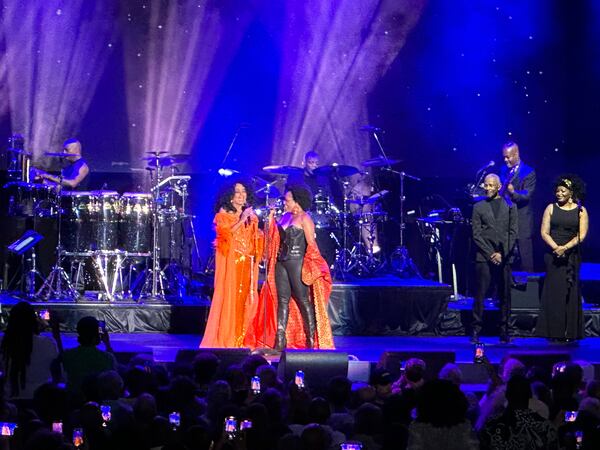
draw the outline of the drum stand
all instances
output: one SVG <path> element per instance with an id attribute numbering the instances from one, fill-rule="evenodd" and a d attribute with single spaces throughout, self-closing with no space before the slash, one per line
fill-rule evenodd
<path id="1" fill-rule="evenodd" d="M 391 265 L 398 274 L 403 277 L 407 277 L 414 276 L 421 277 L 418 269 L 410 257 L 408 250 L 404 244 L 404 232 L 406 227 L 404 217 L 404 203 L 406 198 L 404 194 L 404 179 L 409 178 L 417 181 L 421 181 L 421 179 L 403 172 L 399 172 L 391 169 L 392 168 L 386 168 L 385 170 L 400 176 L 400 245 L 395 250 L 390 257 Z"/>
<path id="2" fill-rule="evenodd" d="M 57 200 L 58 224 L 56 262 L 44 283 L 35 295 L 45 300 L 56 299 L 70 301 L 76 301 L 78 294 L 72 285 L 69 277 L 64 269 L 61 265 L 63 257 L 62 253 L 61 234 L 61 226 L 62 210 L 58 196 Z"/>
<path id="3" fill-rule="evenodd" d="M 162 169 L 157 162 L 155 184 L 151 189 L 153 201 L 152 222 L 153 237 L 152 250 L 152 267 L 146 270 L 146 279 L 140 293 L 140 299 L 147 303 L 165 303 L 165 285 L 168 281 L 164 273 L 160 267 L 160 243 L 159 228 L 160 224 L 159 215 L 159 187 L 162 180 Z"/>
<path id="4" fill-rule="evenodd" d="M 165 275 L 169 291 L 176 294 L 178 298 L 182 299 L 186 296 L 187 281 L 183 273 L 181 261 L 176 261 L 174 256 L 176 243 L 175 238 L 175 227 L 178 222 L 180 226 L 184 226 L 180 221 L 179 213 L 172 216 L 167 216 L 166 219 L 169 223 L 169 261 L 162 271 Z"/>
<path id="5" fill-rule="evenodd" d="M 335 274 L 339 276 L 342 280 L 345 280 L 345 275 L 351 271 L 356 264 L 356 260 L 353 259 L 352 251 L 348 250 L 348 234 L 349 230 L 348 221 L 349 212 L 348 207 L 348 191 L 347 193 L 348 182 L 343 182 L 344 188 L 343 190 L 344 194 L 344 203 L 342 215 L 342 241 L 341 243 L 333 232 L 330 233 L 330 237 L 335 241 L 337 247 L 336 251 L 335 268 Z"/>

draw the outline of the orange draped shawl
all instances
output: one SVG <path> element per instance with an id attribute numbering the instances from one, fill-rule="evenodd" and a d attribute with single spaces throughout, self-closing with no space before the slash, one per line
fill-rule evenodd
<path id="1" fill-rule="evenodd" d="M 215 249 L 215 264 L 214 291 L 208 319 L 200 347 L 211 348 L 223 348 L 242 347 L 244 343 L 244 338 L 258 299 L 257 287 L 258 283 L 258 264 L 263 251 L 264 240 L 261 232 L 258 228 L 258 221 L 255 216 L 249 224 L 243 224 L 233 233 L 231 229 L 239 220 L 235 214 L 224 212 L 217 212 L 213 222 L 216 230 Z"/>
<path id="2" fill-rule="evenodd" d="M 277 255 L 280 244 L 280 238 L 277 226 L 271 226 L 269 232 L 268 274 L 260 292 L 259 298 L 246 334 L 245 345 L 252 348 L 274 348 L 277 326 L 277 291 L 275 281 L 275 265 L 277 261 Z M 332 288 L 332 281 L 329 269 L 327 264 L 320 254 L 316 243 L 307 246 L 302 269 L 302 281 L 309 286 L 311 299 L 314 303 L 316 320 L 315 349 L 334 349 L 334 343 L 327 308 L 329 298 Z M 300 312 L 294 300 L 289 304 L 289 318 L 286 332 L 287 348 L 298 349 L 306 348 L 306 336 Z"/>

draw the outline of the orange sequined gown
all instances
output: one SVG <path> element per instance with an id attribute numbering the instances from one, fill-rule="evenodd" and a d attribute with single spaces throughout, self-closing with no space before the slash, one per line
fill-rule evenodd
<path id="1" fill-rule="evenodd" d="M 249 224 L 243 224 L 233 233 L 231 229 L 239 220 L 236 215 L 226 212 L 219 212 L 215 215 L 214 224 L 216 232 L 215 247 L 215 264 L 214 291 L 208 319 L 203 338 L 200 347 L 211 348 L 231 348 L 244 346 L 245 335 L 252 315 L 258 301 L 257 285 L 258 277 L 258 263 L 263 250 L 263 241 L 262 233 L 258 228 L 258 221 L 256 217 L 252 218 Z"/>
<path id="2" fill-rule="evenodd" d="M 252 348 L 274 348 L 277 325 L 277 292 L 275 280 L 275 265 L 277 261 L 277 254 L 280 244 L 280 237 L 276 226 L 272 226 L 268 235 L 269 240 L 268 271 L 267 278 L 261 289 L 258 303 L 254 307 L 248 329 L 245 338 L 245 346 Z M 327 310 L 329 298 L 332 288 L 332 281 L 329 269 L 326 262 L 320 254 L 316 244 L 309 244 L 306 249 L 302 269 L 302 281 L 310 287 L 310 296 L 314 304 L 316 320 L 316 330 L 314 342 L 314 349 L 334 349 L 332 332 Z M 306 348 L 306 336 L 301 315 L 295 301 L 289 301 L 289 318 L 286 330 L 286 348 L 299 349 Z"/>

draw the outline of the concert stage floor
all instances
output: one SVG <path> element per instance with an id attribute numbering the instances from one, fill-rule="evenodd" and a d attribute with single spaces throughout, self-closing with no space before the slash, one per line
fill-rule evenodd
<path id="1" fill-rule="evenodd" d="M 353 381 L 368 381 L 369 372 L 381 359 L 384 354 L 398 354 L 404 360 L 411 355 L 424 359 L 428 364 L 441 367 L 444 358 L 450 356 L 462 370 L 465 389 L 477 392 L 484 391 L 487 380 L 487 374 L 483 366 L 473 362 L 473 346 L 467 337 L 437 336 L 426 336 L 412 337 L 404 336 L 382 337 L 334 336 L 336 351 L 348 353 L 350 357 L 348 373 Z M 596 377 L 600 376 L 600 338 L 587 338 L 574 345 L 557 345 L 540 338 L 515 338 L 510 345 L 501 345 L 496 337 L 481 339 L 486 345 L 486 355 L 492 364 L 498 364 L 503 357 L 509 354 L 527 358 L 524 362 L 535 361 L 539 364 L 546 364 L 564 360 L 582 360 L 594 365 Z M 115 352 L 123 354 L 126 360 L 134 354 L 141 353 L 153 354 L 155 361 L 166 364 L 173 363 L 179 350 L 196 350 L 202 337 L 195 334 L 137 333 L 113 333 L 110 338 Z M 77 345 L 75 333 L 65 333 L 63 338 L 66 349 Z M 269 360 L 276 364 L 278 360 L 278 356 L 270 356 Z"/>

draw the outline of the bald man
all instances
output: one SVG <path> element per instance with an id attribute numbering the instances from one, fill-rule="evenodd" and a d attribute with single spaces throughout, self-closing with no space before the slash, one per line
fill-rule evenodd
<path id="1" fill-rule="evenodd" d="M 532 241 L 533 229 L 533 215 L 530 207 L 532 198 L 536 185 L 536 173 L 532 168 L 522 162 L 518 145 L 514 142 L 508 142 L 502 147 L 502 152 L 505 165 L 501 170 L 500 177 L 506 188 L 505 195 L 516 205 L 518 214 L 519 226 L 519 234 L 517 240 L 517 249 L 520 261 L 520 270 L 527 272 L 534 272 L 534 262 Z"/>
<path id="2" fill-rule="evenodd" d="M 506 199 L 498 194 L 501 187 L 499 175 L 489 173 L 484 180 L 485 199 L 478 202 L 474 205 L 472 217 L 472 235 L 476 250 L 475 261 L 476 283 L 476 290 L 473 303 L 472 341 L 478 343 L 483 321 L 483 300 L 491 284 L 495 286 L 500 305 L 501 316 L 500 335 L 500 341 L 507 344 L 510 340 L 508 326 L 508 322 L 510 311 L 510 295 L 511 275 L 510 260 L 513 254 L 518 231 L 517 218 L 517 210 L 515 204 L 509 204 Z"/>
<path id="3" fill-rule="evenodd" d="M 82 147 L 80 141 L 73 139 L 67 139 L 63 145 L 63 152 L 70 155 L 64 158 L 70 163 L 62 169 L 60 177 L 43 172 L 39 173 L 38 177 L 60 185 L 64 188 L 71 190 L 84 189 L 87 183 L 87 177 L 90 171 L 87 163 L 82 156 Z"/>

